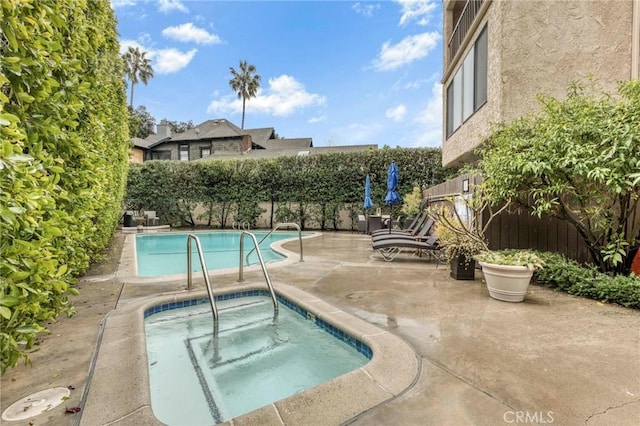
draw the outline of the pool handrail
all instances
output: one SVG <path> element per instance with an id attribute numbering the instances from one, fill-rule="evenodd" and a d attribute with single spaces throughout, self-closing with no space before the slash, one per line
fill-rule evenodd
<path id="1" fill-rule="evenodd" d="M 243 273 L 243 263 L 244 240 L 245 236 L 249 236 L 253 240 L 256 252 L 258 256 L 259 262 L 261 266 L 269 291 L 271 297 L 274 305 L 274 313 L 278 314 L 278 308 L 279 310 L 277 299 L 269 276 L 267 271 L 266 266 L 259 248 L 259 244 L 254 234 L 247 231 L 242 231 L 240 238 L 239 263 L 239 275 L 238 282 L 244 282 Z"/>
<path id="2" fill-rule="evenodd" d="M 208 274 L 208 269 L 203 254 L 199 238 L 194 234 L 188 234 L 187 241 L 187 290 L 191 290 L 193 288 L 192 279 L 192 269 L 191 240 L 195 241 L 201 267 L 203 274 L 206 287 L 208 294 L 214 321 L 215 324 L 218 319 L 218 314 L 212 289 Z"/>
<path id="3" fill-rule="evenodd" d="M 245 260 L 248 265 L 249 261 L 249 257 L 254 250 L 266 239 L 275 231 L 282 227 L 287 226 L 291 226 L 296 228 L 298 232 L 299 243 L 300 253 L 300 258 L 299 262 L 304 262 L 303 257 L 303 247 L 302 240 L 301 229 L 299 225 L 295 223 L 277 223 L 273 229 L 268 233 L 256 244 L 255 248 L 250 251 L 246 256 Z"/>

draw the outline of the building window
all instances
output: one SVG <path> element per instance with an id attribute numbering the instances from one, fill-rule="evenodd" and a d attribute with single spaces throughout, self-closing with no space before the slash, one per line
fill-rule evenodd
<path id="1" fill-rule="evenodd" d="M 488 53 L 487 34 L 487 27 L 485 26 L 470 49 L 446 90 L 446 134 L 447 138 L 481 107 L 487 100 L 487 57 Z"/>
<path id="2" fill-rule="evenodd" d="M 210 157 L 211 155 L 211 148 L 207 148 L 209 147 L 205 148 L 200 148 L 200 157 L 203 158 Z"/>
<path id="3" fill-rule="evenodd" d="M 171 160 L 171 151 L 165 150 L 161 150 L 157 151 L 151 151 L 149 154 L 149 159 L 152 160 Z"/>
<path id="4" fill-rule="evenodd" d="M 187 145 L 180 145 L 179 150 L 179 160 L 182 161 L 189 161 L 189 146 Z"/>

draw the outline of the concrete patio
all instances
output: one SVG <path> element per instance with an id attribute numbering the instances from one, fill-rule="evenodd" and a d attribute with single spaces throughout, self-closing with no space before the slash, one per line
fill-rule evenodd
<path id="1" fill-rule="evenodd" d="M 450 278 L 446 267 L 407 252 L 389 264 L 371 250 L 370 238 L 366 235 L 347 233 L 327 233 L 304 241 L 304 261 L 268 267 L 272 280 L 294 286 L 400 338 L 412 347 L 419 361 L 419 373 L 411 386 L 399 395 L 349 420 L 350 425 L 486 425 L 515 424 L 602 425 L 640 425 L 640 312 L 558 293 L 533 285 L 524 303 L 512 304 L 491 299 L 482 281 L 482 273 L 477 271 L 475 281 L 457 281 Z M 104 262 L 96 266 L 77 284 L 81 294 L 73 299 L 78 313 L 73 318 L 61 318 L 50 326 L 51 334 L 42 337 L 37 348 L 31 355 L 34 365 L 13 367 L 2 378 L 2 411 L 15 401 L 40 390 L 53 387 L 72 387 L 70 400 L 46 413 L 24 421 L 6 423 L 18 425 L 55 425 L 88 424 L 80 414 L 65 413 L 65 408 L 80 406 L 98 337 L 100 323 L 109 312 L 139 298 L 185 288 L 183 279 L 152 283 L 132 279 L 118 272 L 127 256 L 121 257 L 125 235 L 117 234 Z M 110 424 L 158 424 L 152 417 L 132 415 Z M 212 277 L 213 286 L 235 285 L 236 272 Z M 332 424 L 324 418 L 305 419 L 304 425 Z M 296 241 L 284 244 L 285 249 L 298 252 Z"/>

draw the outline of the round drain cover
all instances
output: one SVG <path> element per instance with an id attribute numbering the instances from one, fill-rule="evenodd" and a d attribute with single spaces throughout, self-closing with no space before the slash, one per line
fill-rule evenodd
<path id="1" fill-rule="evenodd" d="M 40 391 L 19 400 L 14 403 L 5 410 L 2 414 L 2 419 L 6 421 L 17 421 L 27 419 L 39 415 L 56 407 L 64 402 L 70 396 L 70 390 L 62 387 L 57 387 Z"/>

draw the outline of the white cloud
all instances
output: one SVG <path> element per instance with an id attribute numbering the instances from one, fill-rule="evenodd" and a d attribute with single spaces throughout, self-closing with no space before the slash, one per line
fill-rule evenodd
<path id="1" fill-rule="evenodd" d="M 184 42 L 194 42 L 198 44 L 217 44 L 223 41 L 215 34 L 210 33 L 204 29 L 196 27 L 193 23 L 189 22 L 181 25 L 169 27 L 162 30 L 162 36 Z"/>
<path id="2" fill-rule="evenodd" d="M 158 10 L 163 13 L 168 13 L 175 10 L 187 13 L 188 11 L 187 7 L 179 0 L 158 0 Z"/>
<path id="3" fill-rule="evenodd" d="M 168 49 L 161 49 L 153 52 L 152 59 L 154 60 L 153 69 L 159 74 L 169 74 L 174 73 L 186 67 L 197 53 L 197 49 L 192 49 L 186 53 L 173 48 Z"/>
<path id="4" fill-rule="evenodd" d="M 136 0 L 112 0 L 110 1 L 112 9 L 114 9 L 120 7 L 124 7 L 133 6 L 136 4 Z"/>
<path id="5" fill-rule="evenodd" d="M 276 116 L 288 116 L 307 107 L 314 106 L 320 106 L 326 104 L 326 98 L 320 95 L 307 92 L 304 86 L 293 77 L 286 75 L 282 75 L 268 80 L 268 88 L 259 90 L 256 97 L 247 100 L 247 111 L 254 113 L 259 113 L 268 114 Z M 242 100 L 235 95 L 227 95 L 211 102 L 207 109 L 207 113 L 212 114 L 241 113 L 242 109 Z"/>
<path id="6" fill-rule="evenodd" d="M 421 131 L 415 140 L 415 146 L 441 146 L 442 142 L 442 93 L 443 89 L 442 84 L 438 82 L 434 82 L 432 88 L 432 92 L 431 96 L 427 102 L 425 109 L 421 110 L 415 118 L 414 121 L 420 125 Z"/>
<path id="7" fill-rule="evenodd" d="M 395 2 L 401 5 L 401 9 L 402 15 L 399 23 L 401 26 L 406 24 L 411 21 L 415 21 L 419 25 L 427 25 L 437 7 L 436 0 L 395 0 Z"/>
<path id="8" fill-rule="evenodd" d="M 128 49 L 130 47 L 138 48 L 141 51 L 147 51 L 148 53 L 148 49 L 146 48 L 141 44 L 137 41 L 133 40 L 127 40 L 121 40 L 120 43 L 120 53 L 121 55 L 125 53 Z"/>
<path id="9" fill-rule="evenodd" d="M 429 52 L 435 48 L 442 36 L 437 32 L 428 32 L 407 37 L 394 46 L 388 41 L 384 43 L 378 56 L 373 62 L 374 69 L 381 71 L 393 70 L 427 56 Z"/>
<path id="10" fill-rule="evenodd" d="M 397 106 L 396 107 L 387 109 L 385 113 L 386 117 L 391 119 L 394 121 L 399 122 L 403 121 L 404 117 L 406 116 L 407 110 L 406 106 L 402 104 L 401 104 Z"/>
<path id="11" fill-rule="evenodd" d="M 371 17 L 376 10 L 380 9 L 380 5 L 378 4 L 372 5 L 374 4 L 364 4 L 364 5 L 358 2 L 351 7 L 357 13 L 366 17 Z"/>
<path id="12" fill-rule="evenodd" d="M 146 57 L 152 61 L 151 64 L 155 74 L 169 74 L 174 73 L 186 67 L 197 53 L 197 49 L 193 49 L 187 52 L 184 52 L 173 48 L 165 49 L 155 49 L 145 46 L 139 42 L 134 40 L 120 40 L 120 54 L 125 53 L 130 46 L 138 49 L 143 52 L 147 53 Z"/>
<path id="13" fill-rule="evenodd" d="M 326 115 L 322 115 L 324 116 L 314 117 L 313 117 L 307 121 L 310 124 L 312 124 L 321 122 L 326 121 L 327 117 Z"/>

